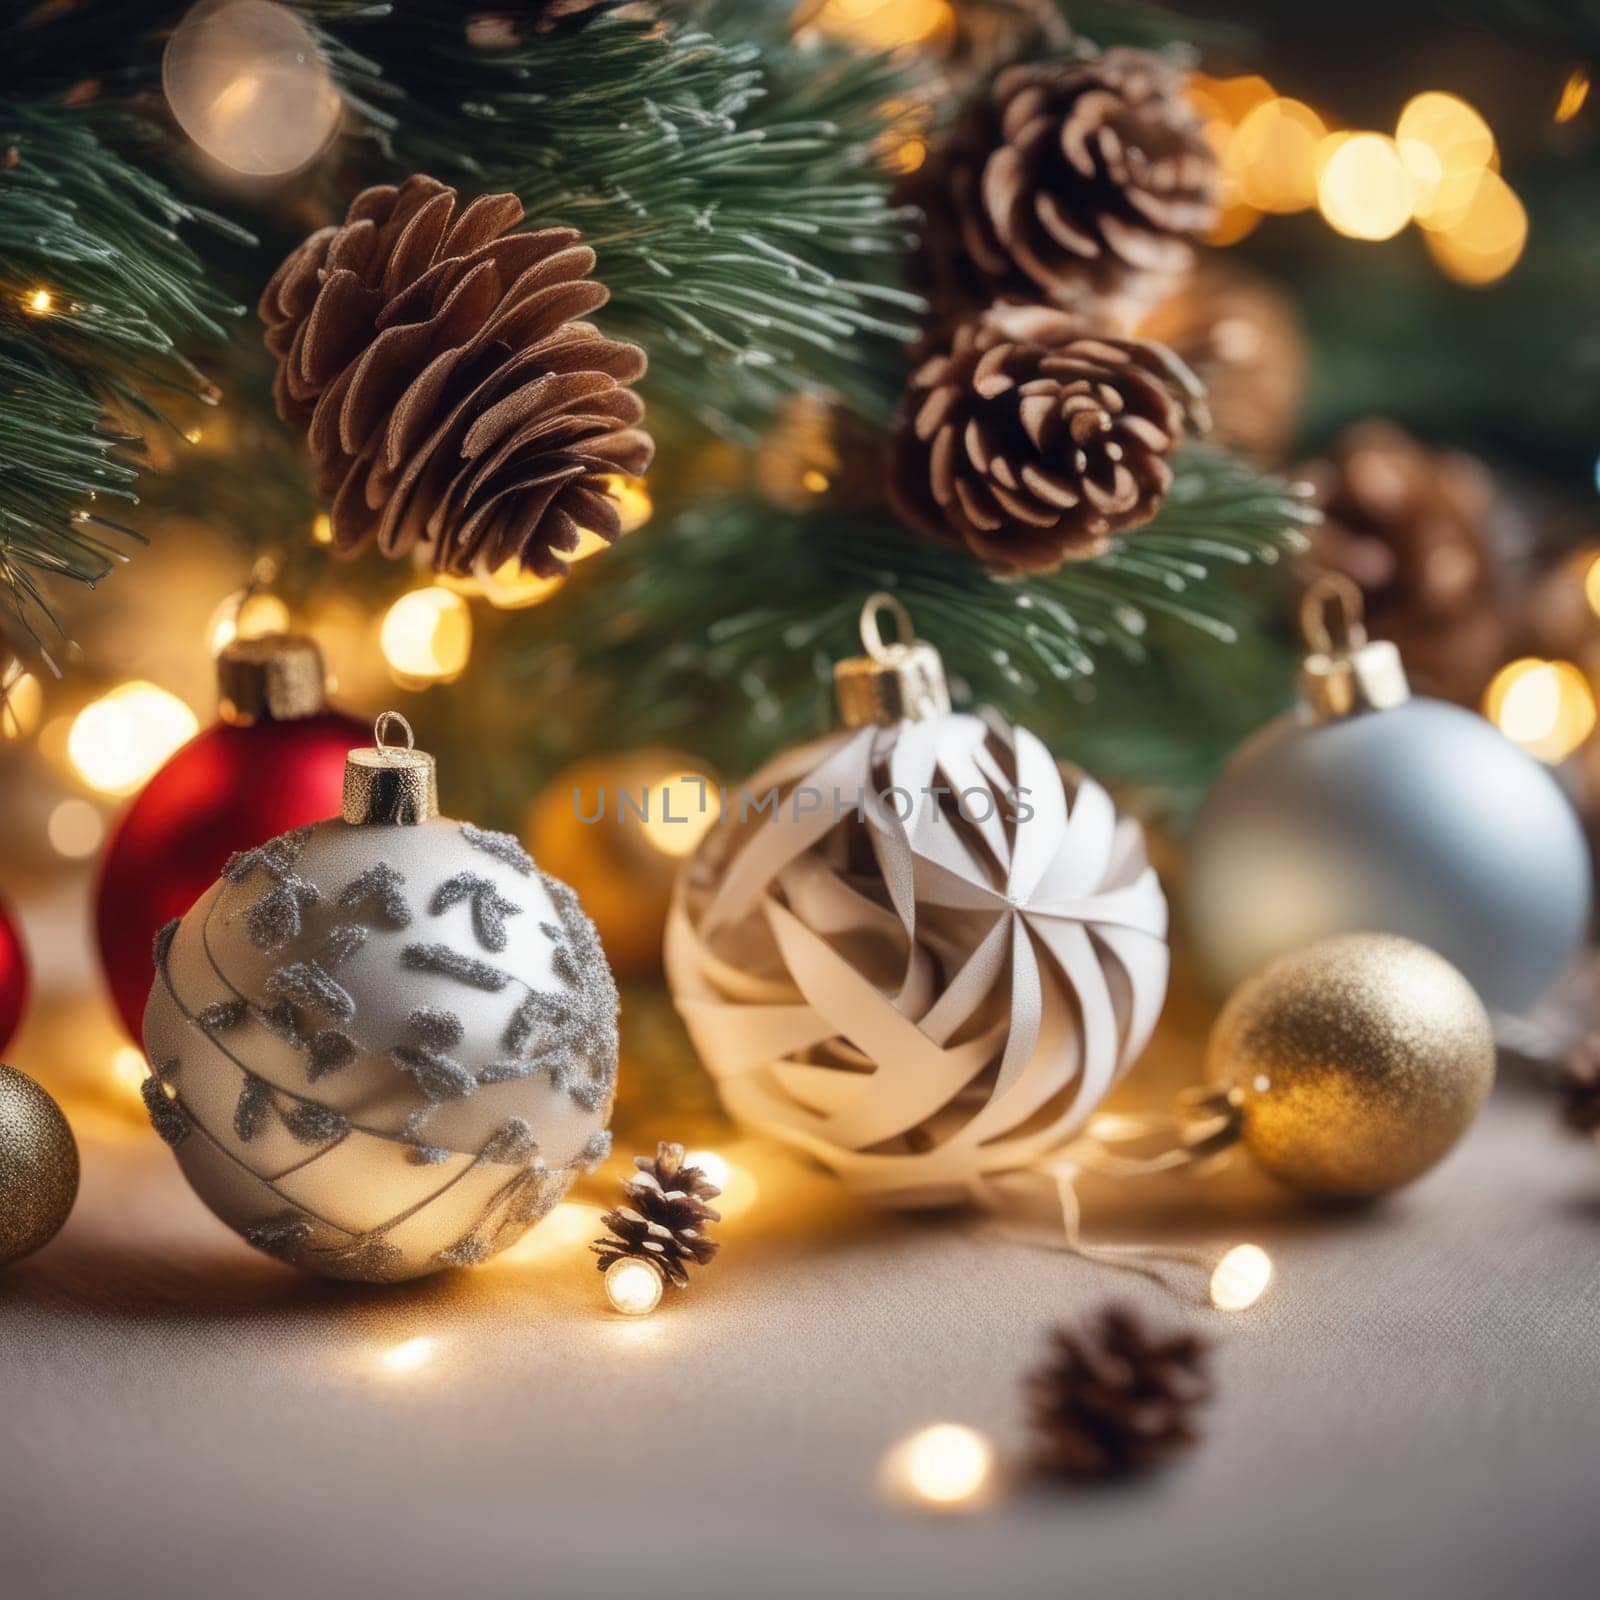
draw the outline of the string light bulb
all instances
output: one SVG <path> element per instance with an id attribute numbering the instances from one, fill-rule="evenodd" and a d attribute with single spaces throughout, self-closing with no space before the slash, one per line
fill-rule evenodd
<path id="1" fill-rule="evenodd" d="M 945 1512 L 973 1510 L 990 1496 L 996 1479 L 996 1455 L 989 1438 L 965 1424 L 939 1423 L 918 1431 L 895 1446 L 885 1457 L 880 1476 L 883 1488 L 891 1497 L 933 1510 Z"/>
<path id="2" fill-rule="evenodd" d="M 1219 1310 L 1236 1311 L 1247 1309 L 1258 1301 L 1270 1282 L 1273 1270 L 1270 1258 L 1262 1248 L 1253 1244 L 1241 1244 L 1227 1251 L 1218 1262 L 1211 1276 L 1209 1290 L 1211 1304 Z"/>
<path id="3" fill-rule="evenodd" d="M 651 1314 L 660 1303 L 663 1292 L 662 1274 L 648 1262 L 630 1257 L 620 1257 L 613 1261 L 603 1274 L 606 1295 L 612 1309 L 625 1316 L 641 1317 Z"/>
<path id="4" fill-rule="evenodd" d="M 54 306 L 54 298 L 49 290 L 40 287 L 24 295 L 21 301 L 23 309 L 30 315 L 41 317 L 50 315 Z"/>

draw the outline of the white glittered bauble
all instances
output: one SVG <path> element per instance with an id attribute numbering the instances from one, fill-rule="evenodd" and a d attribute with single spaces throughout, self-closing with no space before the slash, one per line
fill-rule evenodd
<path id="1" fill-rule="evenodd" d="M 153 1120 L 203 1201 L 253 1245 L 314 1272 L 390 1282 L 484 1259 L 509 1245 L 562 1198 L 578 1174 L 606 1156 L 617 1056 L 616 991 L 599 942 L 570 888 L 540 873 L 513 837 L 438 818 L 409 826 L 323 822 L 234 857 L 217 883 L 157 941 L 157 975 L 145 1015 L 144 1039 L 153 1074 L 145 1089 Z"/>
<path id="2" fill-rule="evenodd" d="M 856 1191 L 893 1205 L 935 1205 L 979 1197 L 986 1179 L 1045 1161 L 1069 1142 L 1143 1047 L 1163 1005 L 1168 967 L 1166 904 L 1135 822 L 1120 818 L 1100 785 L 1058 765 L 1029 732 L 965 713 L 848 731 L 776 760 L 727 800 L 727 810 L 681 876 L 665 947 L 674 1000 L 731 1116 L 825 1163 Z"/>
<path id="3" fill-rule="evenodd" d="M 1197 949 L 1219 989 L 1231 989 L 1271 960 L 1334 934 L 1364 932 L 1399 934 L 1434 949 L 1463 973 L 1488 1006 L 1517 1014 L 1531 1005 L 1577 953 L 1588 920 L 1591 872 L 1587 845 L 1573 808 L 1550 773 L 1476 714 L 1420 696 L 1390 707 L 1322 720 L 1305 711 L 1284 716 L 1256 735 L 1230 762 L 1199 817 L 1188 849 L 1187 910 Z"/>
<path id="4" fill-rule="evenodd" d="M 275 176 L 293 172 L 311 160 L 335 134 L 343 103 L 306 23 L 288 6 L 269 0 L 201 0 L 174 30 L 163 55 L 163 88 L 174 118 L 202 150 L 234 172 L 252 176 Z"/>

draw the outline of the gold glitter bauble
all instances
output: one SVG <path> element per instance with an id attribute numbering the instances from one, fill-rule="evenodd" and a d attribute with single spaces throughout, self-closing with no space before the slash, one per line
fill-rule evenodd
<path id="1" fill-rule="evenodd" d="M 76 1145 L 67 1121 L 51 1096 L 28 1076 L 0 1062 L 0 1266 L 21 1259 L 42 1247 L 57 1233 L 70 1212 L 78 1189 L 79 1165 Z"/>
<path id="2" fill-rule="evenodd" d="M 1417 943 L 1392 935 L 1353 934 L 1328 938 L 1277 960 L 1235 990 L 1212 1032 L 1205 1061 L 1209 1080 L 1235 1090 L 1245 1144 L 1268 1173 L 1294 1188 L 1333 1198 L 1378 1195 L 1413 1181 L 1448 1153 L 1475 1119 L 1494 1079 L 1495 1051 L 1489 1015 L 1466 979 L 1445 959 Z"/>

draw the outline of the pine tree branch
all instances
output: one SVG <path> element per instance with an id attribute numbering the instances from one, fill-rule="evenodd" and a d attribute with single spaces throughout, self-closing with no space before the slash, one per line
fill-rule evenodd
<path id="1" fill-rule="evenodd" d="M 125 555 L 126 527 L 109 513 L 114 502 L 134 503 L 141 428 L 160 423 L 160 397 L 182 392 L 214 401 L 216 393 L 179 347 L 180 338 L 224 339 L 228 320 L 241 311 L 217 290 L 178 227 L 195 221 L 241 238 L 231 224 L 178 200 L 166 187 L 110 150 L 100 135 L 107 118 L 59 107 L 0 100 L 0 432 L 8 468 L 0 482 L 0 579 L 11 632 L 38 637 L 38 623 L 51 617 L 38 580 L 59 575 L 92 585 Z"/>
<path id="2" fill-rule="evenodd" d="M 747 771 L 768 753 L 826 728 L 831 661 L 858 652 L 854 632 L 859 606 L 873 589 L 890 589 L 904 600 L 923 634 L 941 647 L 960 697 L 970 704 L 995 703 L 1078 753 L 1097 727 L 1108 736 L 1112 773 L 1172 781 L 1187 751 L 1200 768 L 1250 723 L 1201 716 L 1173 682 L 1196 678 L 1195 660 L 1240 654 L 1259 671 L 1255 686 L 1231 697 L 1244 718 L 1273 709 L 1284 675 L 1274 664 L 1261 674 L 1261 593 L 1249 594 L 1228 574 L 1280 559 L 1314 515 L 1294 490 L 1206 447 L 1193 447 L 1178 458 L 1175 489 L 1155 520 L 1096 561 L 1070 563 L 1049 577 L 997 582 L 965 554 L 912 538 L 880 512 L 790 514 L 742 497 L 646 530 L 589 564 L 543 611 L 513 672 L 550 692 L 539 735 L 557 758 L 601 742 L 623 748 L 661 742 L 702 753 L 733 774 Z M 1132 751 L 1115 743 L 1121 718 L 1094 702 L 1109 695 L 1112 708 L 1133 699 L 1146 722 L 1164 705 L 1171 711 L 1164 758 L 1159 734 Z M 1115 673 L 1101 672 L 1109 657 L 1125 664 Z"/>
<path id="3" fill-rule="evenodd" d="M 324 18 L 328 32 L 372 57 L 397 99 L 389 108 L 397 124 L 388 139 L 399 163 L 475 190 L 509 189 L 521 197 L 533 223 L 576 225 L 599 254 L 598 274 L 612 290 L 606 328 L 643 344 L 652 358 L 649 392 L 719 432 L 751 445 L 784 396 L 802 389 L 823 389 L 869 417 L 887 418 L 900 382 L 898 345 L 913 334 L 922 303 L 899 284 L 913 216 L 890 203 L 883 142 L 905 82 L 902 66 L 885 58 L 822 52 L 796 71 L 786 40 L 764 47 L 683 26 L 665 31 L 604 15 L 577 32 L 535 36 L 513 50 L 485 51 L 468 42 L 462 7 L 418 4 L 395 10 L 380 26 L 343 28 L 336 16 Z"/>

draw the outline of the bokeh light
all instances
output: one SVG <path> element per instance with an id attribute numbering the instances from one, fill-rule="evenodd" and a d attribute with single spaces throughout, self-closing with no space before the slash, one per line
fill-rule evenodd
<path id="1" fill-rule="evenodd" d="M 107 795 L 124 795 L 136 789 L 199 729 L 194 711 L 174 695 L 152 683 L 138 680 L 123 684 L 82 709 L 72 721 L 67 741 L 67 756 L 79 776 L 90 787 Z"/>
<path id="2" fill-rule="evenodd" d="M 1488 286 L 1505 276 L 1519 261 L 1528 239 L 1528 217 L 1522 202 L 1499 174 L 1489 169 L 1479 174 L 1466 208 L 1455 215 L 1447 228 L 1426 233 L 1428 249 L 1442 271 L 1454 280 L 1470 286 Z"/>
<path id="3" fill-rule="evenodd" d="M 954 29 L 954 13 L 949 0 L 817 0 L 801 7 L 798 17 L 799 31 L 813 28 L 827 37 L 865 48 L 887 50 L 906 45 L 931 43 L 948 37 Z"/>
<path id="4" fill-rule="evenodd" d="M 1218 1262 L 1211 1276 L 1209 1288 L 1211 1302 L 1217 1309 L 1234 1311 L 1247 1309 L 1258 1301 L 1270 1282 L 1273 1264 L 1263 1248 L 1253 1244 L 1243 1244 L 1228 1250 Z"/>
<path id="5" fill-rule="evenodd" d="M 149 1073 L 148 1064 L 142 1050 L 131 1044 L 117 1046 L 112 1053 L 110 1061 L 110 1079 L 117 1093 L 131 1103 L 143 1104 L 143 1084 Z"/>
<path id="6" fill-rule="evenodd" d="M 1487 123 L 1469 104 L 1454 95 L 1432 91 L 1414 96 L 1403 109 L 1396 125 L 1396 147 L 1413 186 L 1412 207 L 1419 225 L 1426 229 L 1448 229 L 1469 203 L 1480 176 L 1498 161 L 1495 139 Z"/>
<path id="7" fill-rule="evenodd" d="M 383 1351 L 379 1359 L 381 1367 L 392 1375 L 403 1376 L 419 1371 L 433 1360 L 436 1350 L 435 1340 L 420 1335 Z"/>
<path id="8" fill-rule="evenodd" d="M 1351 238 L 1375 241 L 1391 238 L 1404 228 L 1412 216 L 1412 183 L 1394 141 L 1383 135 L 1369 132 L 1339 138 L 1323 161 L 1317 183 L 1317 202 L 1326 221 L 1337 231 Z"/>
<path id="9" fill-rule="evenodd" d="M 1225 162 L 1236 180 L 1239 197 L 1247 204 L 1263 212 L 1290 213 L 1306 209 L 1317 201 L 1318 189 L 1316 163 L 1318 149 L 1327 131 L 1316 111 L 1298 100 L 1276 97 L 1251 110 L 1236 129 Z"/>
<path id="10" fill-rule="evenodd" d="M 1553 765 L 1561 763 L 1587 739 L 1597 723 L 1594 694 L 1584 674 L 1571 662 L 1543 660 L 1530 657 L 1511 662 L 1497 673 L 1485 692 L 1484 714 L 1510 739 L 1541 761 Z"/>
<path id="11" fill-rule="evenodd" d="M 207 638 L 211 653 L 214 657 L 236 639 L 251 639 L 286 631 L 292 622 L 289 608 L 281 598 L 267 591 L 239 590 L 225 597 L 213 611 L 207 625 Z"/>
<path id="12" fill-rule="evenodd" d="M 472 645 L 472 624 L 469 606 L 461 595 L 437 584 L 406 593 L 396 600 L 385 615 L 380 628 L 380 649 L 395 681 L 403 687 L 416 688 L 455 680 L 466 667 Z"/>
<path id="13" fill-rule="evenodd" d="M 945 1511 L 971 1509 L 985 1501 L 994 1484 L 996 1469 L 995 1451 L 989 1439 L 971 1427 L 953 1423 L 938 1423 L 917 1432 L 895 1446 L 886 1456 L 881 1471 L 882 1486 L 891 1496 L 930 1509 Z"/>
<path id="14" fill-rule="evenodd" d="M 59 802 L 50 812 L 46 829 L 50 845 L 59 855 L 70 860 L 81 860 L 92 856 L 103 840 L 105 829 L 101 814 L 95 806 L 79 798 L 68 798 Z"/>
<path id="15" fill-rule="evenodd" d="M 1568 123 L 1578 116 L 1589 98 L 1591 79 L 1587 69 L 1580 67 L 1572 71 L 1563 85 L 1554 114 L 1554 121 L 1559 124 Z"/>
<path id="16" fill-rule="evenodd" d="M 626 1316 L 644 1316 L 655 1310 L 662 1298 L 663 1282 L 661 1273 L 647 1262 L 629 1257 L 621 1257 L 612 1262 L 603 1275 L 607 1299 L 614 1310 Z"/>
<path id="17" fill-rule="evenodd" d="M 37 727 L 43 704 L 43 692 L 38 680 L 17 661 L 13 659 L 0 676 L 0 739 L 15 740 L 26 738 Z"/>
<path id="18" fill-rule="evenodd" d="M 692 853 L 717 817 L 719 802 L 716 788 L 707 774 L 695 772 L 680 772 L 669 776 L 651 787 L 648 799 L 648 814 L 640 822 L 641 832 L 652 847 L 668 856 L 681 859 Z"/>

